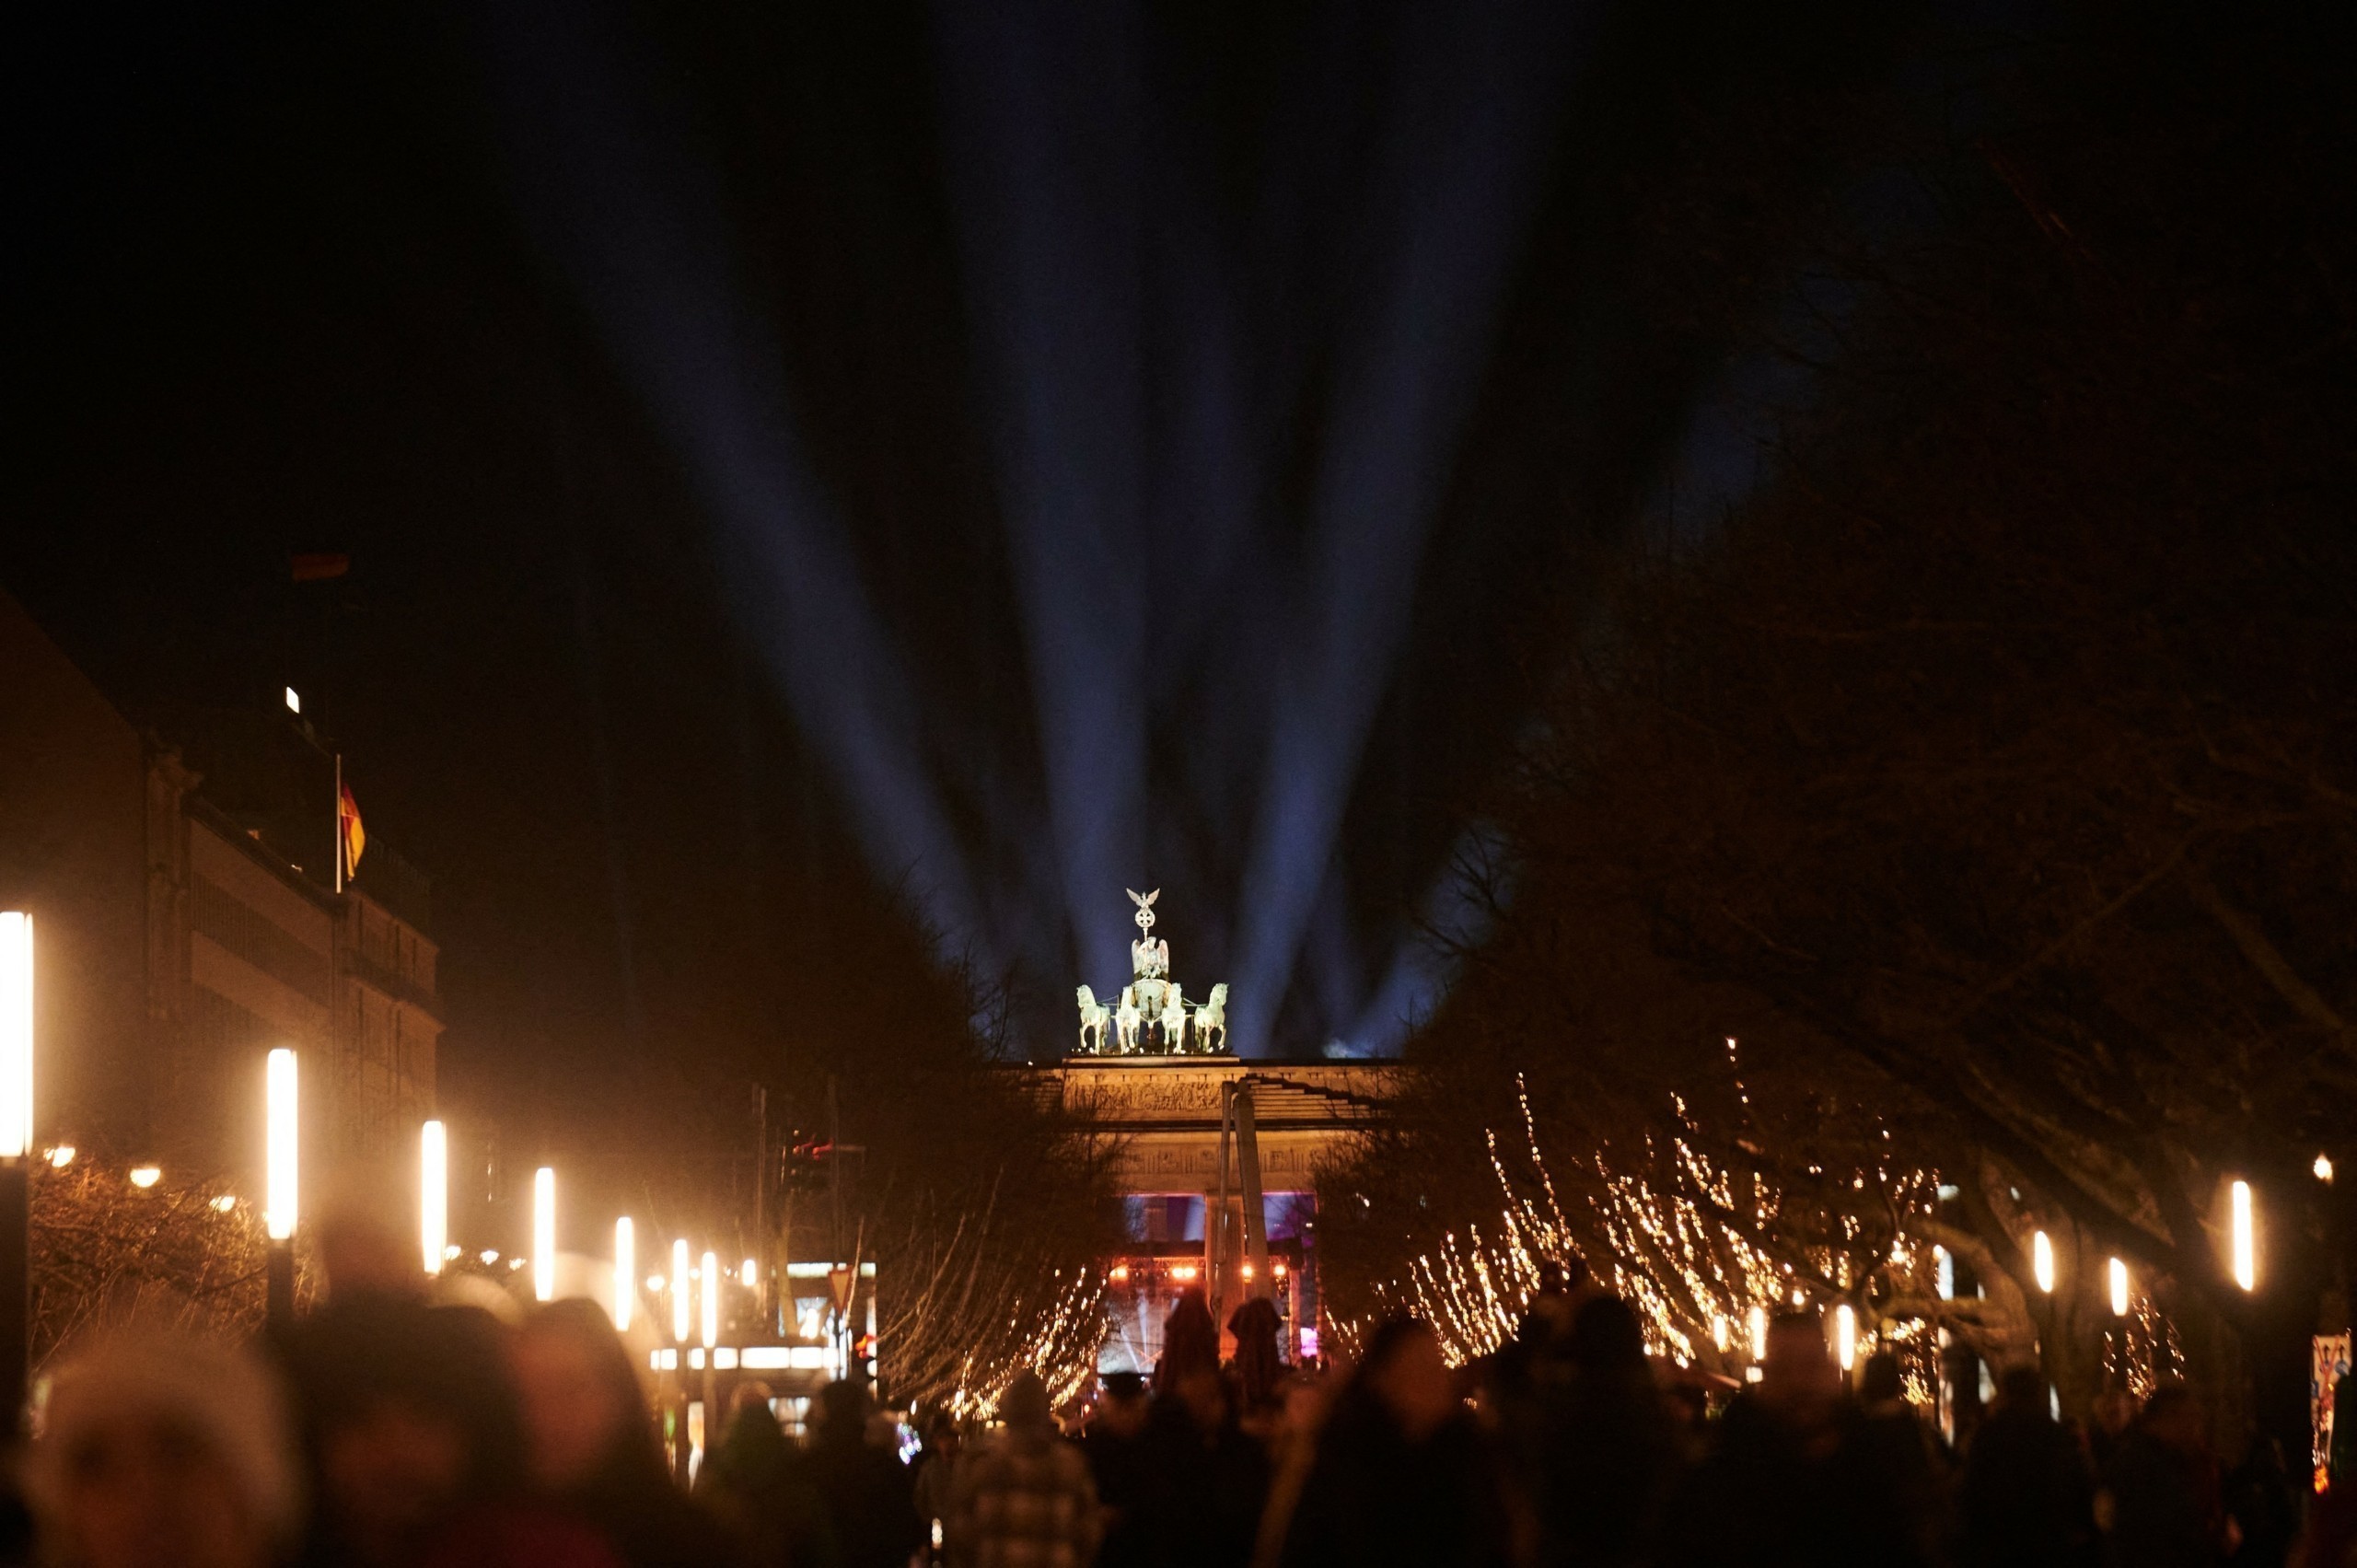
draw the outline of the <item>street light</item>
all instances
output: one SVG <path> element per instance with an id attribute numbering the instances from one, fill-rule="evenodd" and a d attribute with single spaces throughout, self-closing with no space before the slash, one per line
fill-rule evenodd
<path id="1" fill-rule="evenodd" d="M 613 1322 L 618 1332 L 627 1332 L 631 1326 L 636 1287 L 633 1221 L 628 1216 L 621 1216 L 615 1223 L 613 1262 Z"/>
<path id="2" fill-rule="evenodd" d="M 1849 1304 L 1838 1306 L 1835 1316 L 1835 1338 L 1837 1357 L 1843 1373 L 1849 1373 L 1853 1369 L 1856 1351 L 1856 1323 L 1854 1310 Z"/>
<path id="3" fill-rule="evenodd" d="M 692 1304 L 690 1281 L 691 1266 L 688 1243 L 683 1239 L 674 1239 L 670 1279 L 673 1338 L 676 1344 L 685 1345 L 691 1332 Z"/>
<path id="4" fill-rule="evenodd" d="M 34 927 L 30 912 L 0 912 L 0 1435 L 15 1437 L 24 1405 L 29 1353 L 29 1184 L 33 1154 Z"/>
<path id="5" fill-rule="evenodd" d="M 32 915 L 23 912 L 0 912 L 0 1157 L 21 1161 L 32 1152 L 34 1022 L 34 945 Z"/>
<path id="6" fill-rule="evenodd" d="M 2239 1287 L 2247 1293 L 2255 1290 L 2255 1225 L 2251 1188 L 2247 1180 L 2237 1179 L 2232 1183 L 2231 1194 L 2233 1275 Z"/>
<path id="7" fill-rule="evenodd" d="M 717 1433 L 719 1415 L 716 1405 L 716 1356 L 714 1353 L 719 1335 L 719 1300 L 724 1278 L 714 1252 L 707 1249 L 702 1256 L 700 1279 L 701 1295 L 701 1340 L 703 1350 L 703 1363 L 701 1414 L 706 1434 Z M 695 1445 L 708 1454 L 710 1437 Z M 691 1417 L 700 1412 L 691 1410 Z"/>
<path id="8" fill-rule="evenodd" d="M 1764 1363 L 1767 1349 L 1768 1325 L 1766 1310 L 1762 1306 L 1755 1305 L 1749 1309 L 1747 1325 L 1752 1360 L 1756 1363 Z"/>
<path id="9" fill-rule="evenodd" d="M 719 1298 L 722 1277 L 717 1266 L 716 1255 L 710 1250 L 702 1254 L 701 1267 L 701 1341 L 707 1353 L 717 1345 L 719 1327 Z"/>
<path id="10" fill-rule="evenodd" d="M 447 1170 L 446 1126 L 440 1120 L 428 1120 L 422 1125 L 420 1145 L 420 1237 L 424 1272 L 431 1277 L 441 1273 L 446 1259 L 447 1221 Z"/>
<path id="11" fill-rule="evenodd" d="M 2115 1256 L 2109 1260 L 2107 1268 L 2110 1303 L 2112 1312 L 2115 1317 L 2125 1317 L 2129 1311 L 2130 1302 L 2129 1276 L 2126 1263 Z"/>
<path id="12" fill-rule="evenodd" d="M 555 1179 L 552 1167 L 542 1167 L 536 1169 L 534 1186 L 533 1259 L 533 1284 L 535 1300 L 546 1303 L 553 1298 L 555 1283 Z"/>
<path id="13" fill-rule="evenodd" d="M 2043 1293 L 2049 1295 L 2054 1291 L 2056 1275 L 2054 1252 L 2050 1239 L 2046 1232 L 2040 1229 L 2034 1233 L 2032 1248 L 2033 1272 L 2038 1288 Z"/>
<path id="14" fill-rule="evenodd" d="M 293 1239 L 297 1221 L 298 1179 L 298 1086 L 296 1052 L 286 1047 L 271 1051 L 266 1063 L 266 1142 L 265 1224 L 268 1239 L 267 1311 L 272 1321 L 283 1325 L 292 1320 L 294 1304 Z"/>

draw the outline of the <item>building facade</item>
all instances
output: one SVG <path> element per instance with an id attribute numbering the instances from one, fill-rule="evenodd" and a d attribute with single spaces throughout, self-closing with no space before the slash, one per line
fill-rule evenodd
<path id="1" fill-rule="evenodd" d="M 37 1136 L 136 1159 L 152 1159 L 259 1191 L 263 1062 L 270 1049 L 292 1046 L 302 1064 L 305 1166 L 315 1180 L 342 1167 L 379 1162 L 408 1147 L 434 1104 L 439 1020 L 424 879 L 378 844 L 340 891 L 331 872 L 333 790 L 306 774 L 336 765 L 296 715 L 239 712 L 229 724 L 188 717 L 169 737 L 133 726 L 7 597 L 0 594 L 0 907 L 31 910 L 37 929 Z"/>

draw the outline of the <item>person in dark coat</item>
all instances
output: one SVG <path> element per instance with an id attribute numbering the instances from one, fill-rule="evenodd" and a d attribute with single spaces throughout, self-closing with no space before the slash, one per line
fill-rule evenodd
<path id="1" fill-rule="evenodd" d="M 1283 1414 L 1282 1383 L 1285 1371 L 1280 1353 L 1281 1320 L 1272 1303 L 1264 1297 L 1248 1297 L 1230 1316 L 1227 1329 L 1237 1346 L 1228 1371 L 1241 1424 L 1264 1443 Z"/>
<path id="2" fill-rule="evenodd" d="M 897 1456 L 870 1443 L 865 1433 L 873 1404 L 864 1386 L 853 1381 L 837 1381 L 819 1390 L 818 1421 L 806 1457 L 807 1473 L 826 1510 L 838 1568 L 904 1568 L 925 1537 L 916 1511 L 911 1477 Z"/>
<path id="3" fill-rule="evenodd" d="M 1095 1413 L 1084 1434 L 1080 1446 L 1089 1465 L 1105 1518 L 1105 1533 L 1097 1556 L 1099 1568 L 1132 1568 L 1151 1556 L 1148 1544 L 1141 1539 L 1137 1517 L 1150 1479 L 1146 1470 L 1144 1432 L 1150 1410 L 1143 1377 L 1135 1372 L 1120 1372 L 1104 1376 Z"/>
<path id="4" fill-rule="evenodd" d="M 517 1333 L 509 1354 L 526 1418 L 529 1475 L 542 1495 L 570 1517 L 598 1532 L 628 1568 L 709 1568 L 740 1562 L 739 1545 L 713 1514 L 675 1487 L 629 1353 L 601 1307 L 587 1299 L 571 1298 L 539 1307 Z"/>
<path id="5" fill-rule="evenodd" d="M 1622 1565 L 1649 1562 L 1664 1510 L 1678 1480 L 1680 1461 L 1678 1429 L 1647 1361 L 1636 1315 L 1618 1296 L 1597 1295 L 1579 1307 L 1562 1341 L 1563 1378 L 1538 1386 L 1538 1450 L 1529 1469 L 1538 1527 L 1538 1561 L 1545 1565 Z"/>
<path id="6" fill-rule="evenodd" d="M 1138 1487 L 1132 1527 L 1116 1534 L 1115 1550 L 1139 1553 L 1132 1561 L 1161 1568 L 1241 1568 L 1250 1561 L 1270 1482 L 1269 1458 L 1263 1446 L 1240 1428 L 1234 1399 L 1218 1362 L 1216 1328 L 1199 1291 L 1183 1295 L 1168 1319 L 1152 1400 L 1138 1442 Z"/>
<path id="7" fill-rule="evenodd" d="M 925 1540 L 925 1560 L 932 1564 L 944 1561 L 944 1536 L 965 1446 L 963 1434 L 956 1419 L 945 1409 L 933 1410 L 923 1424 L 921 1448 L 909 1466 L 915 1508 Z"/>
<path id="8" fill-rule="evenodd" d="M 695 1480 L 694 1495 L 722 1521 L 741 1546 L 749 1568 L 832 1568 L 832 1547 L 822 1504 L 808 1478 L 800 1449 L 787 1437 L 770 1409 L 766 1387 L 757 1384 L 739 1388 L 730 1403 L 736 1408 L 718 1441 L 710 1450 Z"/>
<path id="9" fill-rule="evenodd" d="M 2099 1561 L 2099 1541 L 2095 1522 L 2092 1478 L 2077 1443 L 2052 1417 L 2047 1386 L 2038 1367 L 2026 1365 L 2008 1369 L 1999 1380 L 1997 1403 L 1976 1433 L 1968 1458 L 1959 1503 L 1959 1560 L 1965 1568 L 2074 1568 Z"/>
<path id="10" fill-rule="evenodd" d="M 1513 1561 L 1508 1500 L 1500 1486 L 1503 1464 L 1466 1409 L 1433 1330 L 1420 1319 L 1387 1320 L 1371 1337 L 1364 1358 L 1322 1430 L 1297 1502 L 1283 1528 L 1282 1562 L 1289 1568 L 1357 1568 L 1365 1563 L 1399 1562 L 1443 1568 L 1500 1568 Z"/>
<path id="11" fill-rule="evenodd" d="M 1915 1528 L 1917 1554 L 1930 1559 L 1943 1549 L 1949 1535 L 1948 1501 L 1953 1475 L 1953 1457 L 1931 1423 L 1905 1396 L 1903 1376 L 1898 1357 L 1887 1351 L 1870 1356 L 1861 1369 L 1858 1394 L 1862 1437 L 1875 1470 L 1887 1478 L 1898 1496 L 1900 1513 Z"/>
<path id="12" fill-rule="evenodd" d="M 2119 1448 L 2107 1481 L 2114 1497 L 2113 1561 L 2121 1568 L 2209 1568 L 2223 1560 L 2229 1539 L 2218 1467 L 2210 1453 L 2201 1410 L 2188 1388 L 2170 1383 L 2155 1389 Z"/>
<path id="13" fill-rule="evenodd" d="M 2235 1568 L 2282 1568 L 2288 1561 L 2301 1524 L 2300 1498 L 2294 1489 L 2280 1440 L 2263 1434 L 2255 1438 L 2244 1461 L 2225 1479 L 2225 1506 L 2240 1539 L 2230 1559 Z"/>
<path id="14" fill-rule="evenodd" d="M 1790 1310 L 1771 1320 L 1761 1381 L 1736 1398 L 1719 1420 L 1710 1453 L 1689 1476 L 1668 1515 L 1661 1562 L 1726 1568 L 1794 1563 L 1873 1563 L 1884 1568 L 1905 1568 L 1923 1562 L 1921 1524 L 1908 1515 L 1906 1500 L 1878 1460 L 1859 1411 L 1831 1360 L 1819 1320 L 1812 1314 Z"/>

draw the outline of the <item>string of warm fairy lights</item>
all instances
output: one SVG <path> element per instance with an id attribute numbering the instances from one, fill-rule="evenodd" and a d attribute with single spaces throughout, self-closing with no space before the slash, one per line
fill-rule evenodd
<path id="1" fill-rule="evenodd" d="M 964 1353 L 938 1401 L 958 1420 L 985 1418 L 993 1412 L 1011 1381 L 1025 1369 L 1038 1373 L 1048 1387 L 1052 1404 L 1060 1406 L 1079 1397 L 1095 1369 L 1096 1353 L 1104 1335 L 1105 1284 L 1095 1269 L 1083 1269 L 1065 1281 L 1062 1269 L 1055 1271 L 1056 1293 L 1043 1307 L 1029 1310 L 1019 1301 L 1001 1330 Z"/>
<path id="2" fill-rule="evenodd" d="M 1904 1231 L 1904 1220 L 1928 1214 L 1937 1179 L 1930 1172 L 1895 1169 L 1887 1159 L 1836 1176 L 1812 1166 L 1809 1176 L 1862 1194 L 1870 1187 L 1903 1227 L 1874 1271 L 1862 1270 L 1855 1255 L 1865 1236 L 1855 1214 L 1806 1210 L 1808 1221 L 1834 1227 L 1811 1244 L 1778 1235 L 1787 1220 L 1785 1194 L 1760 1172 L 1732 1173 L 1701 1148 L 1700 1130 L 1685 1102 L 1673 1097 L 1669 1132 L 1643 1140 L 1643 1160 L 1624 1168 L 1600 1151 L 1585 1159 L 1589 1230 L 1603 1259 L 1599 1278 L 1637 1310 L 1651 1350 L 1678 1362 L 1730 1369 L 1749 1357 L 1760 1320 L 1782 1305 L 1860 1293 L 1869 1271 L 1915 1280 L 1929 1267 L 1929 1248 Z M 1503 1202 L 1493 1237 L 1472 1225 L 1414 1259 L 1400 1280 L 1375 1293 L 1384 1310 L 1411 1312 L 1434 1324 L 1453 1364 L 1492 1353 L 1509 1341 L 1540 1283 L 1542 1267 L 1591 1260 L 1562 1199 L 1539 1139 L 1527 1088 L 1516 1084 L 1525 1154 L 1535 1182 L 1516 1182 L 1492 1130 L 1487 1148 Z M 1879 1326 L 1855 1319 L 1854 1354 L 1870 1355 L 1879 1342 Z"/>

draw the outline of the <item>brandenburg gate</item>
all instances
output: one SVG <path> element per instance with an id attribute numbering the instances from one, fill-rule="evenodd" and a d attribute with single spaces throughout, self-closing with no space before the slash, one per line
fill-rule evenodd
<path id="1" fill-rule="evenodd" d="M 1109 1005 L 1080 986 L 1078 1049 L 1057 1063 L 1017 1068 L 1074 1122 L 1114 1142 L 1114 1171 L 1123 1201 L 1127 1242 L 1105 1261 L 1112 1327 L 1098 1361 L 1103 1371 L 1150 1370 L 1159 1354 L 1163 1321 L 1179 1295 L 1202 1289 L 1222 1326 L 1248 1297 L 1262 1297 L 1277 1308 L 1286 1356 L 1297 1362 L 1320 1356 L 1323 1326 L 1318 1282 L 1314 1171 L 1319 1160 L 1365 1135 L 1385 1115 L 1404 1071 L 1394 1063 L 1243 1060 L 1226 1052 L 1224 982 L 1192 1004 L 1168 974 L 1168 944 L 1153 936 L 1155 893 L 1131 893 L 1142 935 L 1132 947 L 1133 976 Z"/>

